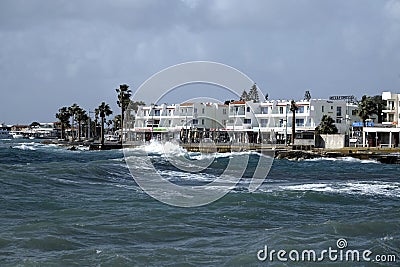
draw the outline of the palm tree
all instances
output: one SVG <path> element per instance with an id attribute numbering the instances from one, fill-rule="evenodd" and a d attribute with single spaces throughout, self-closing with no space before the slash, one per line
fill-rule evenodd
<path id="1" fill-rule="evenodd" d="M 98 108 L 99 114 L 101 118 L 101 145 L 104 145 L 104 129 L 105 117 L 110 115 L 113 113 L 109 106 L 109 105 L 104 102 L 102 102 L 99 106 Z"/>
<path id="2" fill-rule="evenodd" d="M 78 124 L 78 141 L 81 141 L 81 129 L 82 121 L 87 121 L 88 119 L 88 114 L 87 116 L 86 111 L 81 108 L 78 108 L 76 111 L 75 120 Z"/>
<path id="3" fill-rule="evenodd" d="M 372 115 L 377 113 L 377 108 L 373 101 L 372 101 L 371 97 L 366 97 L 368 96 L 364 95 L 359 103 L 358 108 L 358 116 L 362 119 L 364 127 L 365 125 L 366 127 L 366 120 Z"/>
<path id="4" fill-rule="evenodd" d="M 334 134 L 338 133 L 338 130 L 333 119 L 329 116 L 325 114 L 322 118 L 320 124 L 316 127 L 315 131 L 320 134 Z"/>
<path id="5" fill-rule="evenodd" d="M 115 89 L 118 94 L 118 99 L 117 103 L 120 108 L 121 106 L 121 142 L 122 144 L 123 136 L 123 127 L 125 111 L 128 107 L 130 103 L 131 91 L 129 88 L 130 87 L 126 84 L 122 84 L 119 88 Z"/>
<path id="6" fill-rule="evenodd" d="M 55 114 L 56 118 L 60 120 L 61 126 L 61 139 L 65 139 L 65 127 L 69 125 L 69 120 L 71 116 L 71 115 L 67 107 L 63 107 L 61 108 L 60 108 L 58 113 Z"/>
<path id="7" fill-rule="evenodd" d="M 98 135 L 98 121 L 100 113 L 99 109 L 97 108 L 95 108 L 95 113 L 94 128 L 94 138 L 97 139 Z"/>
<path id="8" fill-rule="evenodd" d="M 296 122 L 295 118 L 295 114 L 298 109 L 298 107 L 295 101 L 293 99 L 291 102 L 290 109 L 291 113 L 292 111 L 292 129 L 291 144 L 294 145 L 295 135 L 295 122 Z"/>
<path id="9" fill-rule="evenodd" d="M 71 135 L 73 140 L 74 138 L 74 133 L 73 135 L 74 130 L 74 126 L 75 116 L 77 112 L 80 108 L 75 102 L 74 104 L 69 107 L 68 110 L 71 116 Z"/>

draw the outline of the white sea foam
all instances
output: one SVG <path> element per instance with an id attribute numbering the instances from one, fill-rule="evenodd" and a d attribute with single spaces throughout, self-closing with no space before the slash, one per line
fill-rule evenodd
<path id="1" fill-rule="evenodd" d="M 130 152 L 140 151 L 144 151 L 148 154 L 169 155 L 190 157 L 190 159 L 200 160 L 204 159 L 215 158 L 226 158 L 234 156 L 243 155 L 252 155 L 267 156 L 260 153 L 251 151 L 234 152 L 218 153 L 219 152 L 212 153 L 190 152 L 181 147 L 178 143 L 174 142 L 160 142 L 151 140 L 149 143 L 135 148 L 125 148 L 125 151 Z"/>
<path id="2" fill-rule="evenodd" d="M 353 182 L 331 183 L 313 183 L 294 185 L 283 186 L 279 186 L 279 190 L 300 191 L 306 191 L 325 192 L 343 194 L 363 195 L 374 196 L 381 196 L 396 197 L 400 198 L 400 183 L 392 182 L 382 182 L 378 181 L 364 182 L 359 182 L 355 181 Z"/>
<path id="3" fill-rule="evenodd" d="M 88 151 L 89 149 L 89 147 L 87 146 L 80 146 L 76 147 L 78 149 L 76 150 L 84 151 Z"/>
<path id="4" fill-rule="evenodd" d="M 341 157 L 335 158 L 319 157 L 321 158 L 308 159 L 304 159 L 304 161 L 314 162 L 323 161 L 339 161 L 348 162 L 361 163 L 365 164 L 366 163 L 381 163 L 375 160 L 363 160 L 351 157 Z"/>
<path id="5" fill-rule="evenodd" d="M 33 151 L 37 149 L 32 146 L 24 144 L 20 144 L 22 145 L 14 146 L 12 147 L 17 149 L 24 150 L 31 150 Z"/>

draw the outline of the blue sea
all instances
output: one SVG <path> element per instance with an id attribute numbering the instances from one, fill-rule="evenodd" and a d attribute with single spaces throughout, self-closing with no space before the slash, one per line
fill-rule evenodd
<path id="1" fill-rule="evenodd" d="M 300 161 L 274 160 L 271 170 L 261 187 L 254 192 L 250 192 L 244 183 L 240 183 L 221 199 L 204 206 L 190 208 L 174 207 L 160 202 L 147 195 L 136 183 L 127 167 L 122 150 L 102 151 L 89 151 L 83 148 L 73 151 L 54 145 L 46 145 L 37 141 L 21 140 L 0 140 L 0 266 L 311 266 L 400 266 L 400 165 L 389 165 L 349 158 L 304 160 Z M 346 241 L 346 249 L 371 252 L 370 261 L 350 261 L 325 259 L 321 261 L 292 261 L 285 255 L 287 261 L 278 260 L 276 253 L 273 258 L 261 259 L 265 249 L 291 251 L 314 250 L 319 253 L 330 248 L 338 249 L 338 240 Z M 176 182 L 194 185 L 204 183 L 201 173 L 194 174 L 170 168 L 162 155 L 152 151 L 151 158 L 166 178 Z M 231 153 L 226 155 L 218 155 L 218 160 L 207 174 L 207 179 L 217 174 L 227 161 L 242 154 Z M 376 255 L 386 256 L 394 255 L 396 262 L 378 262 Z M 258 154 L 251 152 L 249 167 L 257 162 Z M 138 157 L 138 169 L 141 162 Z"/>

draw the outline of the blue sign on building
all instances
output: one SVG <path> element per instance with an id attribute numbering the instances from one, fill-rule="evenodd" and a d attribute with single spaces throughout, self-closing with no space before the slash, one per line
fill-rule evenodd
<path id="1" fill-rule="evenodd" d="M 354 127 L 363 127 L 363 123 L 361 122 L 353 122 L 352 125 Z M 369 127 L 374 127 L 374 122 L 366 122 L 366 126 Z"/>

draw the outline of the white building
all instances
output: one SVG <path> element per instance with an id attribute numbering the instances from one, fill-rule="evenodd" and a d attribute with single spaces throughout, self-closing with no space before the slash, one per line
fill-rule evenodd
<path id="1" fill-rule="evenodd" d="M 167 140 L 173 138 L 186 142 L 198 142 L 200 138 L 212 138 L 224 142 L 231 141 L 257 143 L 277 142 L 283 144 L 290 139 L 292 128 L 292 113 L 290 109 L 290 100 L 275 100 L 266 102 L 240 101 L 233 101 L 227 105 L 216 103 L 188 103 L 169 105 L 165 104 L 148 106 L 139 106 L 135 116 L 134 128 L 127 132 L 131 133 L 129 140 L 134 141 L 148 141 L 152 139 Z M 295 119 L 296 125 L 296 133 L 314 132 L 315 128 L 320 124 L 323 115 L 329 115 L 335 122 L 340 134 L 348 134 L 352 122 L 357 121 L 356 111 L 357 105 L 348 103 L 344 101 L 336 101 L 316 99 L 296 101 L 298 108 Z"/>
<path id="2" fill-rule="evenodd" d="M 204 136 L 208 136 L 210 131 L 219 131 L 225 128 L 228 120 L 228 106 L 220 103 L 184 103 L 180 104 L 167 105 L 167 104 L 147 106 L 139 106 L 135 116 L 134 128 L 131 132 L 130 141 L 148 141 L 152 139 L 166 140 L 173 138 L 175 139 L 180 138 L 182 139 L 182 135 L 193 140 Z"/>
<path id="3" fill-rule="evenodd" d="M 383 116 L 383 121 L 381 126 L 377 127 L 363 127 L 362 138 L 362 145 L 370 147 L 399 147 L 400 131 L 400 125 L 399 127 L 400 119 L 400 94 L 393 93 L 389 92 L 382 92 L 382 100 L 386 100 L 386 108 L 382 110 Z"/>
<path id="4" fill-rule="evenodd" d="M 285 143 L 285 140 L 290 140 L 292 128 L 292 120 L 293 114 L 290 110 L 291 101 L 285 100 L 273 100 L 259 103 L 250 101 L 235 101 L 230 103 L 229 108 L 229 121 L 227 125 L 227 129 L 235 132 L 239 131 L 258 132 L 262 133 L 267 132 L 274 132 L 278 143 Z M 328 115 L 334 120 L 340 134 L 348 134 L 350 130 L 350 125 L 354 122 L 358 120 L 357 113 L 357 105 L 341 100 L 330 100 L 313 99 L 309 100 L 303 100 L 295 102 L 298 108 L 295 115 L 295 129 L 297 133 L 313 132 L 320 123 L 323 115 Z"/>
<path id="5" fill-rule="evenodd" d="M 386 109 L 383 110 L 384 120 L 383 124 L 388 125 L 393 125 L 396 127 L 400 127 L 399 125 L 400 121 L 400 94 L 397 94 L 389 92 L 383 92 L 382 95 L 382 100 L 386 100 L 387 104 L 386 105 Z"/>

